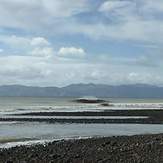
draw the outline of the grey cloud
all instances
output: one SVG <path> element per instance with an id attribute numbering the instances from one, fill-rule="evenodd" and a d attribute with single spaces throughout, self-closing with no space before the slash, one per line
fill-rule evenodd
<path id="1" fill-rule="evenodd" d="M 86 0 L 77 0 L 79 1 L 73 0 L 68 0 L 70 1 L 65 0 L 59 1 L 61 0 L 35 0 L 31 1 L 25 0 L 11 0 L 13 1 L 7 0 L 0 0 L 0 8 L 1 12 L 0 19 L 0 26 L 5 27 L 9 27 L 22 28 L 27 30 L 31 28 L 32 29 L 38 29 L 43 27 L 47 27 L 48 25 L 52 25 L 58 18 L 62 19 L 63 18 L 69 17 L 80 12 L 87 10 Z M 14 16 L 13 18 L 13 14 L 14 12 Z"/>
<path id="2" fill-rule="evenodd" d="M 73 16 L 75 14 L 84 12 L 88 10 L 92 10 L 91 6 L 87 0 L 62 0 L 64 1 L 56 0 L 43 0 L 40 2 L 39 0 L 35 0 L 31 2 L 24 0 L 20 1 L 16 0 L 11 1 L 7 0 L 0 0 L 1 5 L 0 6 L 1 13 L 0 18 L 0 27 L 10 27 L 21 28 L 27 31 L 31 31 L 30 30 L 44 34 L 54 35 L 61 34 L 83 34 L 93 39 L 109 39 L 125 41 L 127 40 L 157 43 L 162 43 L 163 41 L 162 37 L 163 31 L 163 21 L 155 17 L 150 19 L 146 19 L 146 14 L 151 9 L 152 5 L 155 9 L 152 14 L 154 15 L 156 12 L 161 10 L 162 1 L 158 0 L 156 4 L 152 1 L 145 0 L 142 2 L 141 0 L 135 1 L 130 0 L 120 1 L 121 0 L 113 1 L 104 1 L 96 12 L 108 12 L 108 18 L 114 15 L 114 20 L 117 22 L 112 24 L 98 22 L 95 24 L 86 24 L 74 19 Z"/>
<path id="3" fill-rule="evenodd" d="M 57 61 L 49 59 L 45 59 L 36 57 L 20 56 L 10 56 L 6 57 L 0 57 L 0 75 L 2 79 L 0 82 L 0 84 L 8 84 L 12 83 L 34 85 L 45 85 L 43 86 L 54 85 L 63 86 L 72 83 L 77 83 L 81 82 L 85 83 L 90 82 L 98 83 L 113 84 L 136 83 L 134 82 L 143 83 L 160 84 L 163 80 L 160 70 L 163 67 L 154 69 L 150 68 L 143 68 L 135 66 L 125 65 L 114 64 L 90 63 L 72 63 L 69 61 Z"/>

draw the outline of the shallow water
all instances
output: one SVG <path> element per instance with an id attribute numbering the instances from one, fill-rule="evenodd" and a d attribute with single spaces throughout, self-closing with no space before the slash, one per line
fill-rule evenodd
<path id="1" fill-rule="evenodd" d="M 130 135 L 140 134 L 157 133 L 161 133 L 163 130 L 163 125 L 133 124 L 54 124 L 38 123 L 26 122 L 28 123 L 7 124 L 3 125 L 2 123 L 0 126 L 0 140 L 6 139 L 11 140 L 12 138 L 13 142 L 3 143 L 0 144 L 0 147 L 6 147 L 19 144 L 21 142 L 22 144 L 22 141 L 17 141 L 18 140 L 24 139 L 24 143 L 30 142 L 26 139 L 31 139 L 35 140 L 33 142 L 40 140 L 40 141 L 47 140 L 51 140 L 69 138 L 81 138 L 97 136 L 101 136 Z M 18 143 L 14 143 L 14 137 L 16 142 Z"/>
<path id="2" fill-rule="evenodd" d="M 41 119 L 144 119 L 149 117 L 147 116 L 33 116 L 29 115 L 25 116 L 19 116 L 13 115 L 15 116 L 10 115 L 6 115 L 5 117 L 4 115 L 1 117 L 8 118 L 18 118 L 16 119 L 21 118 L 19 119 L 25 118 L 23 119 L 27 118 L 36 119 L 34 118 Z M 1 121 L 0 123 L 1 125 Z M 2 123 L 4 123 L 3 121 Z"/>

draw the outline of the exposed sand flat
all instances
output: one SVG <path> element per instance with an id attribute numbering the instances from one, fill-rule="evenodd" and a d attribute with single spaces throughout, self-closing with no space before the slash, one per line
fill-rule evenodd
<path id="1" fill-rule="evenodd" d="M 8 116 L 4 116 L 0 118 L 0 121 L 33 121 L 53 123 L 126 123 L 151 124 L 163 124 L 163 111 L 162 109 L 158 110 L 152 109 L 154 110 L 145 110 L 147 109 L 141 110 L 128 110 L 124 109 L 126 110 L 111 110 L 109 111 L 107 110 L 99 112 L 87 112 L 89 111 L 81 112 L 32 112 L 21 114 L 16 114 Z"/>

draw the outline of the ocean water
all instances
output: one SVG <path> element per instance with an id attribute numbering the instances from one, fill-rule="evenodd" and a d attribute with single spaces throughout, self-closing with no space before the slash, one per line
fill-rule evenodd
<path id="1" fill-rule="evenodd" d="M 108 109 L 110 110 L 119 109 L 158 109 L 163 108 L 163 99 L 128 99 L 122 98 L 120 99 L 104 98 L 104 100 L 108 101 L 115 106 L 111 107 L 102 107 L 101 105 L 97 104 L 82 104 L 73 102 L 74 98 L 55 98 L 35 97 L 0 97 L 0 115 L 6 114 L 23 113 L 29 112 L 52 111 L 67 111 L 65 112 L 74 111 L 100 111 Z"/>
<path id="2" fill-rule="evenodd" d="M 73 124 L 61 124 L 57 123 L 53 124 L 49 124 L 44 122 L 21 122 L 15 121 L 5 122 L 1 121 L 0 124 L 0 147 L 6 148 L 15 145 L 32 143 L 56 140 L 60 139 L 83 138 L 97 136 L 102 136 L 125 135 L 143 134 L 152 133 L 163 133 L 163 125 L 139 124 Z M 82 104 L 73 102 L 74 98 L 42 98 L 36 97 L 0 97 L 0 117 L 13 117 L 12 113 L 13 114 L 32 112 L 36 112 L 63 111 L 68 112 L 72 111 L 76 112 L 89 111 L 97 111 L 97 112 L 105 110 L 131 109 L 163 109 L 163 99 L 113 99 L 109 98 L 104 100 L 110 101 L 110 103 L 114 105 L 109 107 L 104 107 L 99 104 Z M 64 116 L 60 118 L 77 118 L 79 119 L 84 117 L 69 116 L 65 117 Z M 125 119 L 130 117 L 124 116 L 126 117 L 117 117 L 120 119 Z M 96 116 L 95 119 L 102 118 L 101 116 Z M 146 117 L 131 117 L 134 118 L 148 118 Z M 31 118 L 35 118 L 35 116 L 27 116 Z M 44 118 L 44 116 L 40 116 L 36 118 Z M 116 117 L 104 117 L 107 118 L 118 118 Z M 56 117 L 50 117 L 45 117 L 47 118 L 58 118 Z M 93 117 L 87 117 L 88 119 Z"/>

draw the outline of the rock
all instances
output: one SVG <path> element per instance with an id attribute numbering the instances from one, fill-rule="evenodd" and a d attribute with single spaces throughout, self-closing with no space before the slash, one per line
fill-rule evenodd
<path id="1" fill-rule="evenodd" d="M 110 141 L 106 142 L 101 145 L 104 147 L 110 144 Z"/>
<path id="2" fill-rule="evenodd" d="M 5 163 L 15 163 L 13 161 L 9 160 Z"/>
<path id="3" fill-rule="evenodd" d="M 113 104 L 106 103 L 102 103 L 101 106 L 113 106 Z"/>
<path id="4" fill-rule="evenodd" d="M 74 100 L 75 102 L 82 103 L 89 103 L 87 104 L 91 103 L 89 104 L 94 103 L 102 103 L 107 101 L 101 99 L 95 98 L 91 98 L 87 97 L 89 98 L 81 98 Z"/>
<path id="5" fill-rule="evenodd" d="M 62 155 L 57 154 L 54 154 L 50 156 L 54 159 L 60 158 L 59 157 Z"/>
<path id="6" fill-rule="evenodd" d="M 73 157 L 76 158 L 80 158 L 80 156 L 81 155 L 77 154 Z"/>

